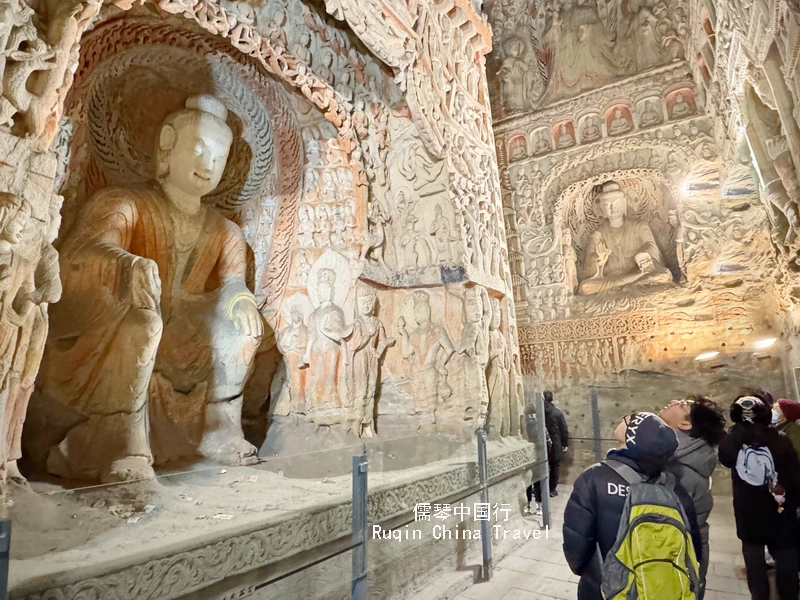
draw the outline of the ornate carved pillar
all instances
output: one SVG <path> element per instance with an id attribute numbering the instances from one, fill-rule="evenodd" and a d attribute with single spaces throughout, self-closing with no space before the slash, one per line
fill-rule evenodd
<path id="1" fill-rule="evenodd" d="M 786 86 L 781 67 L 782 61 L 777 47 L 773 44 L 763 65 L 764 71 L 771 88 L 775 102 L 777 111 L 780 117 L 788 144 L 796 170 L 800 171 L 800 129 L 794 117 L 794 107 L 790 92 Z"/>

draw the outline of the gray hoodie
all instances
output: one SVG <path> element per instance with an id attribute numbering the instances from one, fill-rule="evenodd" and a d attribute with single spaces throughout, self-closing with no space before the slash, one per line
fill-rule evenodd
<path id="1" fill-rule="evenodd" d="M 701 438 L 694 438 L 682 431 L 677 430 L 678 448 L 675 452 L 671 464 L 672 469 L 681 484 L 691 496 L 696 510 L 698 523 L 704 543 L 708 542 L 708 526 L 707 521 L 713 506 L 713 499 L 710 478 L 717 464 L 717 452 Z"/>

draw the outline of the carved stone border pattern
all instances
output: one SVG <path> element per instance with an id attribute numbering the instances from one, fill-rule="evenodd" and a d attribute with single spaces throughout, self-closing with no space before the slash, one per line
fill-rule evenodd
<path id="1" fill-rule="evenodd" d="M 643 334 L 654 330 L 658 324 L 658 320 L 655 314 L 632 314 L 619 317 L 599 317 L 595 318 L 553 322 L 519 327 L 520 346 L 557 341 L 574 341 L 632 334 Z"/>
<path id="2" fill-rule="evenodd" d="M 74 574 L 63 576 L 71 581 L 52 586 L 33 585 L 10 593 L 10 600 L 78 600 L 97 599 L 120 600 L 151 600 L 173 598 L 207 587 L 226 578 L 249 571 L 350 535 L 352 514 L 351 502 L 347 500 L 333 506 L 302 512 L 289 519 L 211 543 L 198 545 L 183 552 L 167 555 L 83 580 Z M 412 511 L 415 504 L 454 495 L 469 488 L 478 481 L 477 464 L 468 463 L 422 479 L 374 491 L 369 498 L 369 522 L 379 522 Z M 534 460 L 534 449 L 532 445 L 489 458 L 488 471 L 490 477 L 510 472 Z"/>
<path id="3" fill-rule="evenodd" d="M 583 94 L 573 98 L 563 100 L 534 112 L 514 115 L 495 122 L 495 135 L 500 137 L 518 130 L 529 132 L 545 124 L 549 125 L 564 120 L 577 121 L 579 117 L 590 111 L 602 112 L 615 102 L 621 99 L 633 100 L 642 97 L 662 97 L 670 90 L 680 83 L 695 90 L 691 70 L 684 60 L 669 64 Z M 703 113 L 700 99 L 696 97 L 698 115 Z"/>

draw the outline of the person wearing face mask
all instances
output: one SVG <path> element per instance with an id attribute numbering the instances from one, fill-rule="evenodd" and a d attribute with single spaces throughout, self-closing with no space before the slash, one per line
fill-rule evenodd
<path id="1" fill-rule="evenodd" d="M 703 555 L 700 561 L 700 577 L 702 587 L 696 598 L 702 599 L 709 562 L 709 528 L 708 519 L 714 503 L 711 491 L 711 476 L 717 464 L 716 448 L 725 433 L 725 418 L 721 407 L 710 399 L 700 396 L 685 399 L 673 400 L 660 411 L 659 415 L 675 432 L 678 442 L 678 447 L 669 465 L 670 470 L 690 495 L 695 508 L 703 547 Z"/>
<path id="2" fill-rule="evenodd" d="M 771 425 L 773 400 L 768 392 L 759 392 L 738 397 L 730 408 L 730 416 L 734 424 L 719 445 L 719 460 L 732 471 L 733 504 L 737 536 L 741 540 L 749 590 L 753 600 L 769 600 L 770 592 L 764 548 L 767 547 L 775 561 L 777 590 L 780 600 L 797 600 L 800 589 L 798 574 L 800 559 L 798 555 L 798 526 L 797 510 L 800 503 L 800 460 L 789 438 Z"/>

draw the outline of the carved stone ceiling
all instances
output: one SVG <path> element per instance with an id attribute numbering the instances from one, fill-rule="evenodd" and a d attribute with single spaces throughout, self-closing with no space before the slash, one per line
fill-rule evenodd
<path id="1" fill-rule="evenodd" d="M 562 100 L 595 90 L 619 80 L 684 58 L 684 39 L 687 29 L 687 3 L 683 0 L 598 0 L 561 2 L 521 0 L 495 0 L 487 6 L 496 38 L 494 51 L 489 58 L 490 88 L 496 118 L 538 109 Z"/>

